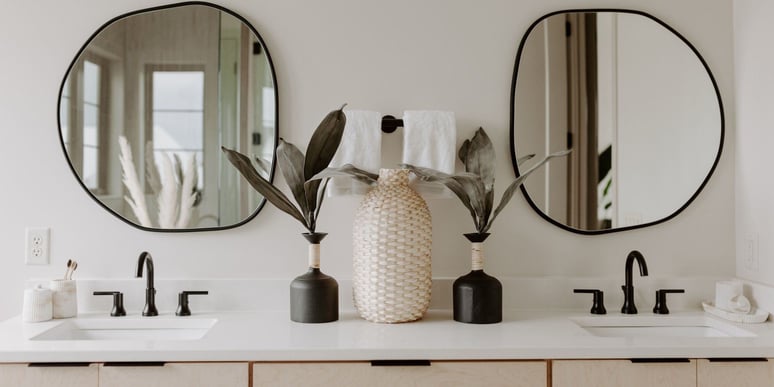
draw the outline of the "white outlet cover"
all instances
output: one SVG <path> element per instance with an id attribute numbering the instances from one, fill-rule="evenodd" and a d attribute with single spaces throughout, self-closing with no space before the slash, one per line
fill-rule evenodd
<path id="1" fill-rule="evenodd" d="M 25 263 L 28 265 L 46 265 L 50 263 L 49 256 L 50 242 L 50 229 L 43 227 L 29 227 L 26 229 L 25 248 Z"/>
<path id="2" fill-rule="evenodd" d="M 743 242 L 743 255 L 745 267 L 747 270 L 755 272 L 759 270 L 759 260 L 758 256 L 759 252 L 758 239 L 758 234 L 748 234 L 745 238 Z"/>

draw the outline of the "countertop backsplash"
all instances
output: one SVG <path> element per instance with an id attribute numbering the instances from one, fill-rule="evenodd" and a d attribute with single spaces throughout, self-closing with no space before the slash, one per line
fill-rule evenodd
<path id="1" fill-rule="evenodd" d="M 194 314 L 198 311 L 236 311 L 287 310 L 289 299 L 289 279 L 155 279 L 156 303 L 161 312 L 174 311 L 177 307 L 178 293 L 184 290 L 208 290 L 210 295 L 190 297 L 190 305 Z M 609 312 L 619 312 L 623 299 L 621 279 L 599 278 L 544 277 L 539 278 L 517 277 L 499 278 L 503 284 L 503 310 L 588 310 L 592 301 L 590 295 L 573 294 L 574 288 L 589 288 L 600 289 L 605 292 L 605 305 Z M 672 288 L 686 289 L 686 293 L 671 295 L 668 299 L 669 309 L 673 311 L 701 311 L 701 302 L 714 299 L 715 281 L 727 278 L 691 277 L 670 278 L 662 277 L 635 277 L 634 282 L 637 307 L 644 312 L 650 312 L 655 302 L 655 291 L 659 289 Z M 109 313 L 112 305 L 112 298 L 93 296 L 93 291 L 119 291 L 124 293 L 124 303 L 128 313 L 140 311 L 144 306 L 146 282 L 144 278 L 132 279 L 77 279 L 78 313 Z M 430 309 L 451 309 L 451 289 L 454 278 L 434 278 Z M 352 281 L 348 279 L 339 279 L 341 310 L 354 310 L 352 300 Z M 38 284 L 47 286 L 48 280 L 34 280 L 27 280 L 26 287 L 33 287 Z"/>

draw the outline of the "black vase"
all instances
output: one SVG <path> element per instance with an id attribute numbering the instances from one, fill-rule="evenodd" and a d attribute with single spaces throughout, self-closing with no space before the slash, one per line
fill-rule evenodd
<path id="1" fill-rule="evenodd" d="M 304 233 L 303 236 L 310 242 L 309 255 L 309 270 L 304 274 L 295 278 L 290 285 L 290 316 L 292 321 L 303 323 L 324 323 L 338 320 L 339 310 L 338 283 L 334 278 L 321 272 L 319 266 L 319 254 L 320 242 L 328 234 L 324 233 Z"/>
<path id="2" fill-rule="evenodd" d="M 483 272 L 483 261 L 482 244 L 490 234 L 486 233 L 471 233 L 463 235 L 472 243 L 473 257 L 473 271 L 455 280 L 453 287 L 453 317 L 455 321 L 466 323 L 481 324 L 497 323 L 502 321 L 502 286 L 499 280 Z"/>

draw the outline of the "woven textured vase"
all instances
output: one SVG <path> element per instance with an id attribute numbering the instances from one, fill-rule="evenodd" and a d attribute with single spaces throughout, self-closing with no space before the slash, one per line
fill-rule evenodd
<path id="1" fill-rule="evenodd" d="M 408 185 L 409 170 L 381 168 L 377 185 L 365 197 L 356 213 L 353 234 L 353 257 L 354 265 L 353 292 L 354 304 L 361 317 L 372 322 L 389 323 L 409 322 L 420 319 L 429 307 L 431 292 L 431 258 L 432 228 L 430 212 L 424 199 Z"/>

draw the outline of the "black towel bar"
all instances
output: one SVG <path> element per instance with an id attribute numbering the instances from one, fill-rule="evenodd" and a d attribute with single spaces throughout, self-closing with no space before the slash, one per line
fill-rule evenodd
<path id="1" fill-rule="evenodd" d="M 381 128 L 383 133 L 392 133 L 399 127 L 404 127 L 403 119 L 398 119 L 391 115 L 385 115 L 382 119 Z"/>

